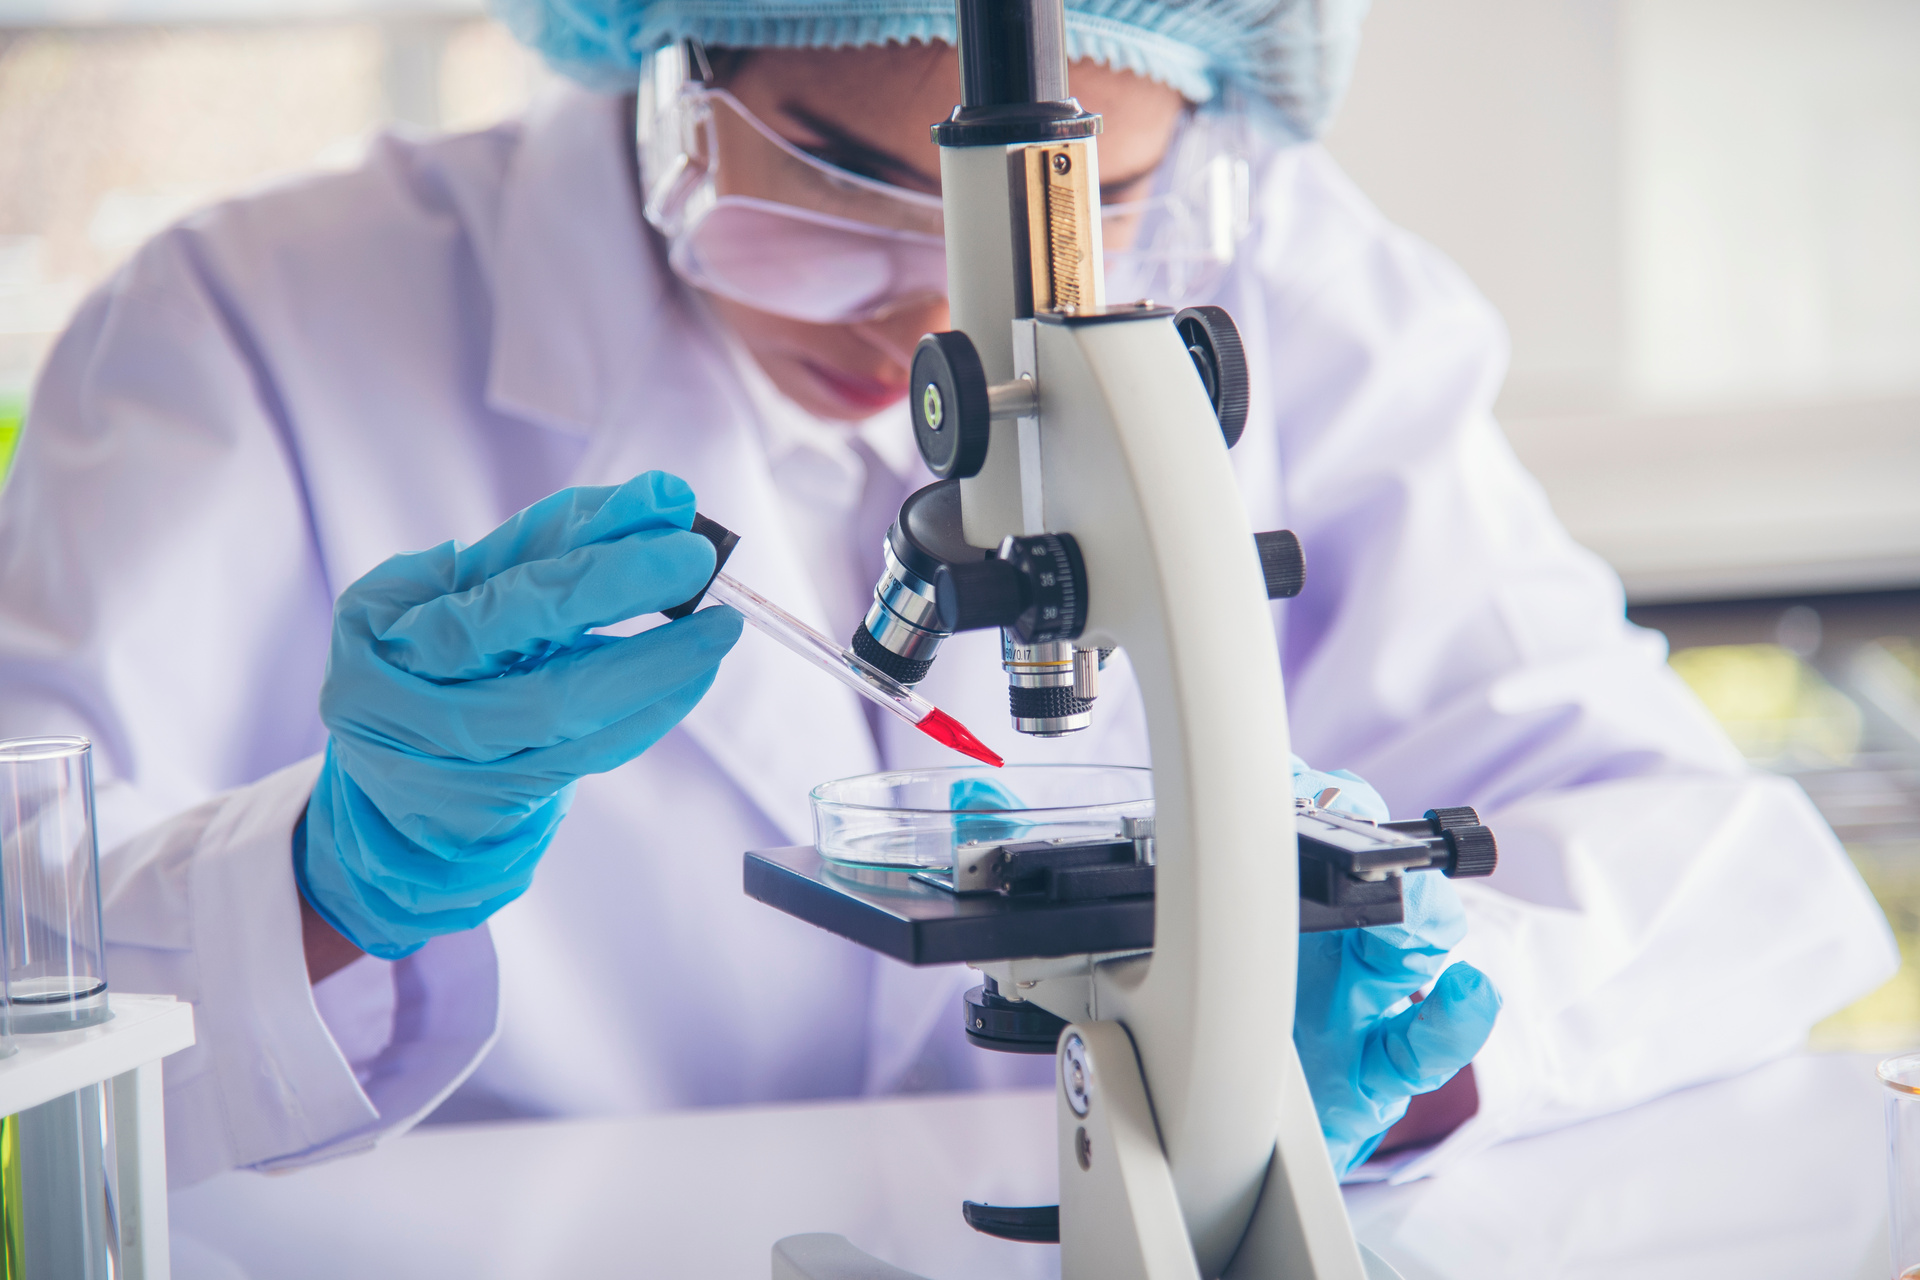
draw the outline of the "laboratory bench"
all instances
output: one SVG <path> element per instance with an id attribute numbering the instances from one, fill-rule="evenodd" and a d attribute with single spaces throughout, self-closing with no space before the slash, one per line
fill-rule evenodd
<path id="1" fill-rule="evenodd" d="M 1051 1202 L 1055 1188 L 1052 1095 L 1026 1091 L 691 1111 L 621 1118 L 427 1127 L 364 1154 L 286 1174 L 227 1174 L 173 1197 L 175 1280 L 304 1280 L 308 1277 L 688 1277 L 765 1280 L 773 1240 L 807 1230 L 840 1232 L 878 1256 L 937 1280 L 1057 1276 L 1058 1249 L 977 1236 L 960 1219 L 962 1198 L 1010 1204 Z M 1868 1054 L 1802 1054 L 1618 1114 L 1487 1149 L 1437 1179 L 1348 1187 L 1348 1203 L 1360 1236 L 1413 1280 L 1704 1280 L 1884 1280 L 1887 1274 L 1881 1093 Z"/>
<path id="2" fill-rule="evenodd" d="M 879 1256 L 937 1280 L 1058 1275 L 1057 1249 L 981 1237 L 960 1219 L 962 1199 L 1027 1205 L 1054 1201 L 1053 1104 L 1049 1093 L 939 1096 L 681 1112 L 639 1117 L 426 1127 L 365 1154 L 284 1175 L 229 1174 L 173 1198 L 177 1280 L 592 1276 L 765 1278 L 771 1242 L 787 1233 L 837 1231 Z M 1703 1280 L 1886 1280 L 1885 1169 L 1876 1054 L 1805 1054 L 1600 1119 L 1488 1149 L 1435 1180 L 1348 1187 L 1348 1204 L 1361 1237 L 1413 1280 Z M 1910 666 L 1920 634 L 1920 590 L 1635 606 L 1633 620 L 1665 632 L 1675 652 L 1746 647 L 1759 657 L 1744 678 L 1789 681 L 1786 690 L 1734 686 L 1732 710 L 1780 703 L 1775 722 L 1728 724 L 1758 761 L 1801 781 L 1846 843 L 1890 913 L 1913 967 L 1920 958 L 1920 670 Z M 1883 998 L 1865 1015 L 1870 1038 L 1920 1033 L 1920 1016 Z"/>

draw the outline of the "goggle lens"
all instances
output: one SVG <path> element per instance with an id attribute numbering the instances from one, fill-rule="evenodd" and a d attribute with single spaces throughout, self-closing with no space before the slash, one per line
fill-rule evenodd
<path id="1" fill-rule="evenodd" d="M 749 197 L 723 195 L 697 223 L 672 242 L 670 264 L 689 284 L 760 310 L 815 324 L 854 323 L 946 297 L 945 245 L 940 237 L 907 231 L 892 232 L 818 212 Z"/>
<path id="2" fill-rule="evenodd" d="M 942 298 L 947 291 L 942 212 L 939 197 L 862 177 L 822 161 L 783 139 L 729 93 L 688 79 L 685 52 L 677 45 L 654 53 L 642 77 L 638 131 L 647 219 L 669 239 L 671 267 L 690 285 L 765 312 L 816 324 L 860 323 Z M 1109 296 L 1185 304 L 1203 299 L 1216 288 L 1250 226 L 1249 168 L 1240 128 L 1229 118 L 1190 115 L 1154 182 L 1153 196 L 1102 210 Z"/>

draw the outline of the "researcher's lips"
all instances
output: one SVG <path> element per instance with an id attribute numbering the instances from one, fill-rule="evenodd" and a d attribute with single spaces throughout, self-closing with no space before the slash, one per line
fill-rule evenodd
<path id="1" fill-rule="evenodd" d="M 899 401 L 905 396 L 907 388 L 904 380 L 895 382 L 847 372 L 809 360 L 802 360 L 803 367 L 833 396 L 850 407 L 868 413 L 876 412 Z"/>

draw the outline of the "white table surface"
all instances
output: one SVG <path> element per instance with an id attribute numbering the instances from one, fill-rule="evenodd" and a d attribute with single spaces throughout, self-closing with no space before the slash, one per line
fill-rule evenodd
<path id="1" fill-rule="evenodd" d="M 229 1174 L 173 1197 L 176 1280 L 255 1278 L 692 1276 L 765 1280 L 771 1241 L 800 1231 L 838 1231 L 879 1256 L 938 1280 L 1057 1275 L 1057 1248 L 1001 1242 L 972 1233 L 960 1219 L 960 1200 L 1047 1204 L 1054 1199 L 1051 1096 L 1040 1092 L 706 1111 L 595 1121 L 533 1122 L 424 1129 L 368 1154 L 280 1176 Z M 1349 1202 L 1360 1236 L 1413 1280 L 1500 1279 L 1885 1280 L 1883 1124 L 1871 1057 L 1807 1054 L 1598 1121 L 1499 1146 L 1441 1177 L 1410 1185 L 1349 1188 Z"/>

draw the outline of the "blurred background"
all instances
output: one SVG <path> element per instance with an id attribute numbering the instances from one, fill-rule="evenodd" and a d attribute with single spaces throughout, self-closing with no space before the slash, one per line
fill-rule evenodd
<path id="1" fill-rule="evenodd" d="M 1376 0 L 1357 79 L 1327 145 L 1387 214 L 1452 254 L 1499 307 L 1512 330 L 1513 365 L 1499 408 L 1508 433 L 1573 532 L 1621 571 L 1636 620 L 1669 635 L 1673 662 L 1757 764 L 1796 777 L 1829 817 L 1899 932 L 1910 963 L 1890 985 L 1819 1029 L 1819 1044 L 1876 1049 L 1920 1045 L 1920 74 L 1920 5 L 1910 0 Z M 375 130 L 469 129 L 520 111 L 548 76 L 469 0 L 0 0 L 0 475 L 4 477 L 35 368 L 78 300 L 144 238 L 203 202 L 315 166 L 350 164 Z"/>

